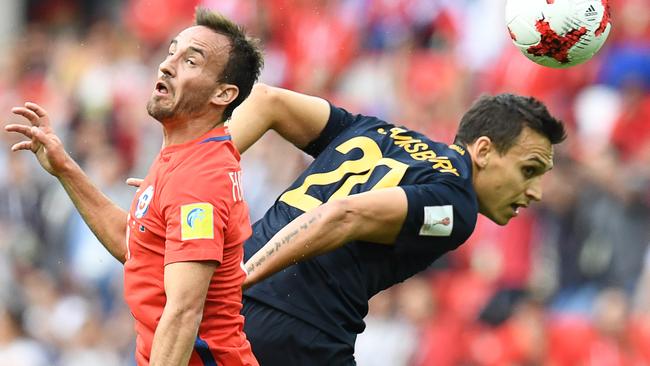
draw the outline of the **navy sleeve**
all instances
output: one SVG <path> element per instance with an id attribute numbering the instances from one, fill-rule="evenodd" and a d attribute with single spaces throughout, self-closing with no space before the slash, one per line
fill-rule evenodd
<path id="1" fill-rule="evenodd" d="M 315 158 L 344 130 L 354 122 L 355 118 L 350 113 L 343 109 L 335 106 L 330 103 L 330 115 L 327 123 L 320 136 L 310 143 L 304 148 L 304 151 Z"/>
<path id="2" fill-rule="evenodd" d="M 435 183 L 401 186 L 406 193 L 408 205 L 408 213 L 395 245 L 405 250 L 446 251 L 454 249 L 466 241 L 473 231 L 476 223 L 477 211 L 477 205 L 471 193 L 461 185 L 449 180 L 442 180 Z"/>

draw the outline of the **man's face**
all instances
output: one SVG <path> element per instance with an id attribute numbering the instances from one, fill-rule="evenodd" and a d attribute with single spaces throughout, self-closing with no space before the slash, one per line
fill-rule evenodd
<path id="1" fill-rule="evenodd" d="M 475 176 L 475 186 L 479 203 L 479 211 L 484 215 L 499 225 L 504 225 L 513 217 L 517 216 L 520 207 L 527 207 L 531 201 L 539 201 L 542 197 L 541 176 L 553 167 L 553 149 L 549 139 L 529 128 L 524 128 L 513 146 L 502 155 L 492 149 L 483 167 L 479 168 L 479 172 Z"/>
<path id="2" fill-rule="evenodd" d="M 227 38 L 203 26 L 193 26 L 184 30 L 171 42 L 168 55 L 159 66 L 158 81 L 147 105 L 147 110 L 151 116 L 161 122 L 189 119 L 206 113 L 210 107 L 210 101 L 217 90 L 219 76 L 228 59 L 230 46 Z"/>

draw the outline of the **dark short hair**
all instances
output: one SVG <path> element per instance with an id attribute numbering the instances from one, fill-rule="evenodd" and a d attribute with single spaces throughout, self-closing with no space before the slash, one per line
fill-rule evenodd
<path id="1" fill-rule="evenodd" d="M 495 96 L 481 96 L 462 117 L 455 140 L 455 144 L 466 145 L 475 141 L 482 136 L 488 136 L 495 145 L 497 151 L 501 154 L 506 153 L 514 144 L 525 126 L 548 138 L 551 144 L 558 144 L 566 138 L 566 133 L 563 123 L 551 115 L 543 103 L 532 97 L 526 97 L 510 94 L 500 94 Z"/>
<path id="2" fill-rule="evenodd" d="M 228 38 L 231 46 L 228 60 L 219 77 L 219 82 L 236 85 L 239 89 L 239 93 L 236 99 L 224 109 L 223 120 L 230 118 L 234 109 L 242 103 L 250 93 L 254 84 L 257 80 L 263 66 L 263 55 L 258 40 L 247 36 L 243 28 L 219 13 L 213 12 L 204 8 L 197 7 L 195 14 L 195 25 L 204 26 Z"/>

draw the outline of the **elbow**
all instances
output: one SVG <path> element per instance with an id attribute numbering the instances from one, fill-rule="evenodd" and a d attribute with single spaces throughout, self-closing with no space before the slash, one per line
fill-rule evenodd
<path id="1" fill-rule="evenodd" d="M 174 319 L 174 323 L 181 324 L 185 324 L 194 327 L 198 327 L 202 320 L 203 312 L 203 305 L 200 306 L 192 304 L 180 305 L 168 304 L 165 310 L 168 311 L 170 317 Z"/>
<path id="2" fill-rule="evenodd" d="M 322 206 L 321 219 L 325 222 L 329 223 L 336 232 L 338 237 L 344 242 L 356 239 L 361 226 L 362 216 L 351 200 L 347 197 L 342 199 L 333 200 Z"/>
<path id="3" fill-rule="evenodd" d="M 263 83 L 258 83 L 253 86 L 249 98 L 250 98 L 256 101 L 256 105 L 261 106 L 259 105 L 263 106 L 272 105 L 273 101 L 277 102 L 277 94 L 275 88 Z"/>

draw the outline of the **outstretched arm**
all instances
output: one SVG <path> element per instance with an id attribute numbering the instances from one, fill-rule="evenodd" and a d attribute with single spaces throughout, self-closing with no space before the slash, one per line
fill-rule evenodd
<path id="1" fill-rule="evenodd" d="M 248 98 L 238 107 L 234 111 L 233 115 L 228 125 L 234 143 L 241 154 L 245 151 L 270 129 L 275 130 L 285 139 L 302 149 L 318 137 L 327 123 L 330 112 L 330 107 L 328 102 L 320 98 L 262 84 L 256 84 Z"/>
<path id="2" fill-rule="evenodd" d="M 380 244 L 393 245 L 406 218 L 408 205 L 405 192 L 400 187 L 395 187 L 361 193 L 325 203 L 317 208 L 301 215 L 283 228 L 263 247 L 246 262 L 248 276 L 244 284 L 246 288 L 293 264 L 333 250 L 353 240 L 361 240 Z"/>
<path id="3" fill-rule="evenodd" d="M 46 110 L 36 104 L 27 102 L 24 107 L 16 107 L 12 109 L 12 113 L 25 117 L 32 125 L 10 124 L 5 127 L 6 131 L 19 133 L 30 140 L 20 142 L 12 146 L 12 151 L 29 150 L 33 152 L 42 167 L 59 180 L 84 220 L 100 241 L 113 256 L 123 263 L 126 258 L 126 232 L 127 214 L 103 194 L 90 180 L 77 164 L 66 152 L 60 139 L 53 133 Z"/>

